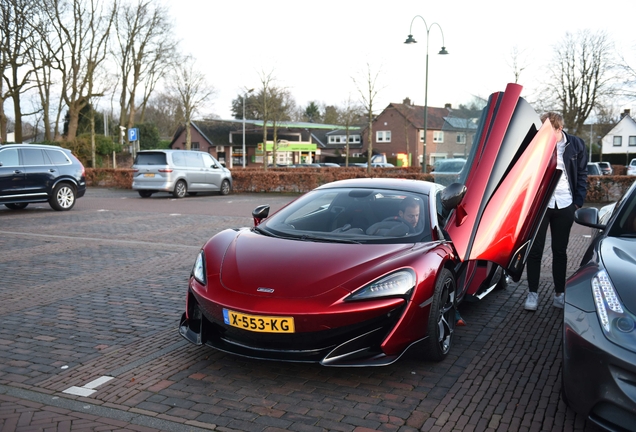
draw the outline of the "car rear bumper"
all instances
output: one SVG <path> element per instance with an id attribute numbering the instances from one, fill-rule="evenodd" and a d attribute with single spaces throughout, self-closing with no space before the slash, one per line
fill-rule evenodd
<path id="1" fill-rule="evenodd" d="M 145 190 L 160 191 L 169 192 L 173 191 L 175 183 L 174 181 L 154 181 L 142 179 L 133 179 L 132 186 L 132 190 Z"/>
<path id="2" fill-rule="evenodd" d="M 609 430 L 632 430 L 636 422 L 636 354 L 610 342 L 604 335 L 595 312 L 586 312 L 566 303 L 564 310 L 563 379 L 565 396 L 569 406 L 577 412 L 586 416 L 593 422 Z"/>

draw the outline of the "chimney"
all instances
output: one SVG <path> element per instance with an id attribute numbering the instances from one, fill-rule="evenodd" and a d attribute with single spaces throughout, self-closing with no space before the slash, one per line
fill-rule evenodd
<path id="1" fill-rule="evenodd" d="M 408 97 L 404 99 L 403 102 L 404 105 L 411 105 L 411 102 L 410 97 L 409 99 Z"/>
<path id="2" fill-rule="evenodd" d="M 444 107 L 449 110 L 453 109 L 452 108 L 452 104 L 450 103 L 446 103 Z"/>
<path id="3" fill-rule="evenodd" d="M 621 116 L 621 119 L 627 116 L 631 116 L 630 115 L 631 110 L 629 109 L 625 109 Z"/>

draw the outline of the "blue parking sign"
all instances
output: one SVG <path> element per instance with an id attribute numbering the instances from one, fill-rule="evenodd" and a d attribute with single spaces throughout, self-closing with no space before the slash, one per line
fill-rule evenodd
<path id="1" fill-rule="evenodd" d="M 139 140 L 138 139 L 139 133 L 138 128 L 132 128 L 128 129 L 128 141 L 130 142 Z"/>

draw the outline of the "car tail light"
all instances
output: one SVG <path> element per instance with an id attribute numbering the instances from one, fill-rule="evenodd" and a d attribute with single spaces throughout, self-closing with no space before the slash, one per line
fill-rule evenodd
<path id="1" fill-rule="evenodd" d="M 161 172 L 170 173 L 174 171 L 171 169 L 167 168 L 165 169 L 160 169 L 157 171 Z"/>

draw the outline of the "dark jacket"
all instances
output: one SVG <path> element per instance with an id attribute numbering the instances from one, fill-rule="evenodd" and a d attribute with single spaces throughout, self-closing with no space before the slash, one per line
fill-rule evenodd
<path id="1" fill-rule="evenodd" d="M 587 190 L 587 150 L 584 141 L 579 137 L 563 132 L 566 138 L 566 144 L 563 155 L 563 159 L 574 203 L 578 207 L 582 207 L 584 202 Z"/>

